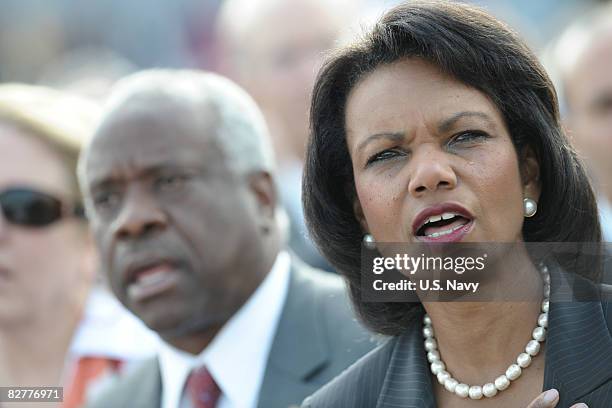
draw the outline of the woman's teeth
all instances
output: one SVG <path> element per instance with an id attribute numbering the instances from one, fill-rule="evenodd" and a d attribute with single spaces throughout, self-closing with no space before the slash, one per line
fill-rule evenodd
<path id="1" fill-rule="evenodd" d="M 448 212 L 442 214 L 430 216 L 425 222 L 421 228 L 417 231 L 417 235 L 434 238 L 450 234 L 462 227 L 471 221 L 460 214 Z"/>
<path id="2" fill-rule="evenodd" d="M 466 224 L 460 224 L 462 225 L 457 225 L 447 230 L 442 231 L 438 232 L 434 232 L 430 234 L 426 234 L 425 236 L 432 238 L 434 238 L 442 236 L 447 235 L 463 227 Z"/>
<path id="3" fill-rule="evenodd" d="M 445 214 L 431 216 L 428 218 L 424 225 L 438 221 L 450 219 L 460 215 L 453 213 L 443 213 Z"/>

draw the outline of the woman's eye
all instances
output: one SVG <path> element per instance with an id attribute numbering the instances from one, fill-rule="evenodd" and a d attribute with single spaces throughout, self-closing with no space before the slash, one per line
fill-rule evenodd
<path id="1" fill-rule="evenodd" d="M 481 131 L 467 131 L 458 134 L 454 136 L 449 140 L 448 144 L 450 145 L 466 143 L 474 143 L 483 141 L 488 138 L 487 134 Z"/>
<path id="2" fill-rule="evenodd" d="M 388 149 L 381 152 L 377 153 L 369 158 L 366 164 L 368 166 L 377 162 L 385 161 L 391 159 L 405 155 L 405 152 L 395 148 L 393 149 Z"/>

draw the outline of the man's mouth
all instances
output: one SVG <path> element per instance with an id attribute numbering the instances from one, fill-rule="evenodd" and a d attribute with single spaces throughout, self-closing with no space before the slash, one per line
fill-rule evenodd
<path id="1" fill-rule="evenodd" d="M 166 261 L 158 261 L 141 265 L 130 269 L 128 276 L 127 292 L 128 298 L 131 302 L 141 302 L 175 289 L 178 284 L 179 278 L 179 273 L 173 263 Z"/>

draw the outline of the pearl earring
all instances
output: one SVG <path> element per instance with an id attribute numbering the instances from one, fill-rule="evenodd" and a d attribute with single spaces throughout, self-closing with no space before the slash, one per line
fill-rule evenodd
<path id="1" fill-rule="evenodd" d="M 524 198 L 523 202 L 524 212 L 524 216 L 528 218 L 532 217 L 536 214 L 537 210 L 537 202 L 532 199 L 528 198 Z"/>
<path id="2" fill-rule="evenodd" d="M 366 247 L 371 249 L 375 248 L 376 241 L 372 235 L 368 233 L 363 236 L 363 243 L 364 243 Z"/>

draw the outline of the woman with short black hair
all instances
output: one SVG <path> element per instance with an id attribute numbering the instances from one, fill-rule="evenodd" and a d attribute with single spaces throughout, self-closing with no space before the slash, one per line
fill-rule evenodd
<path id="1" fill-rule="evenodd" d="M 347 278 L 356 310 L 368 327 L 392 338 L 304 404 L 313 407 L 450 407 L 473 406 L 476 398 L 481 406 L 564 406 L 584 400 L 592 407 L 605 407 L 612 399 L 612 367 L 611 308 L 607 302 L 593 301 L 568 305 L 551 303 L 549 316 L 550 279 L 570 274 L 585 282 L 598 282 L 598 262 L 580 253 L 549 268 L 535 264 L 526 249 L 523 258 L 529 272 L 519 276 L 508 270 L 500 279 L 520 279 L 534 302 L 444 303 L 422 301 L 418 303 L 366 302 L 362 300 L 361 244 L 393 242 L 416 243 L 491 242 L 519 243 L 540 242 L 600 243 L 601 237 L 594 195 L 583 167 L 560 127 L 556 93 L 545 71 L 532 53 L 513 31 L 486 13 L 471 6 L 447 2 L 410 2 L 390 10 L 363 39 L 338 51 L 326 62 L 315 84 L 311 109 L 311 129 L 304 179 L 304 207 L 310 231 L 323 254 Z M 556 388 L 538 399 L 549 398 L 548 405 L 533 401 L 541 391 Z M 593 355 L 604 352 L 604 359 Z"/>

